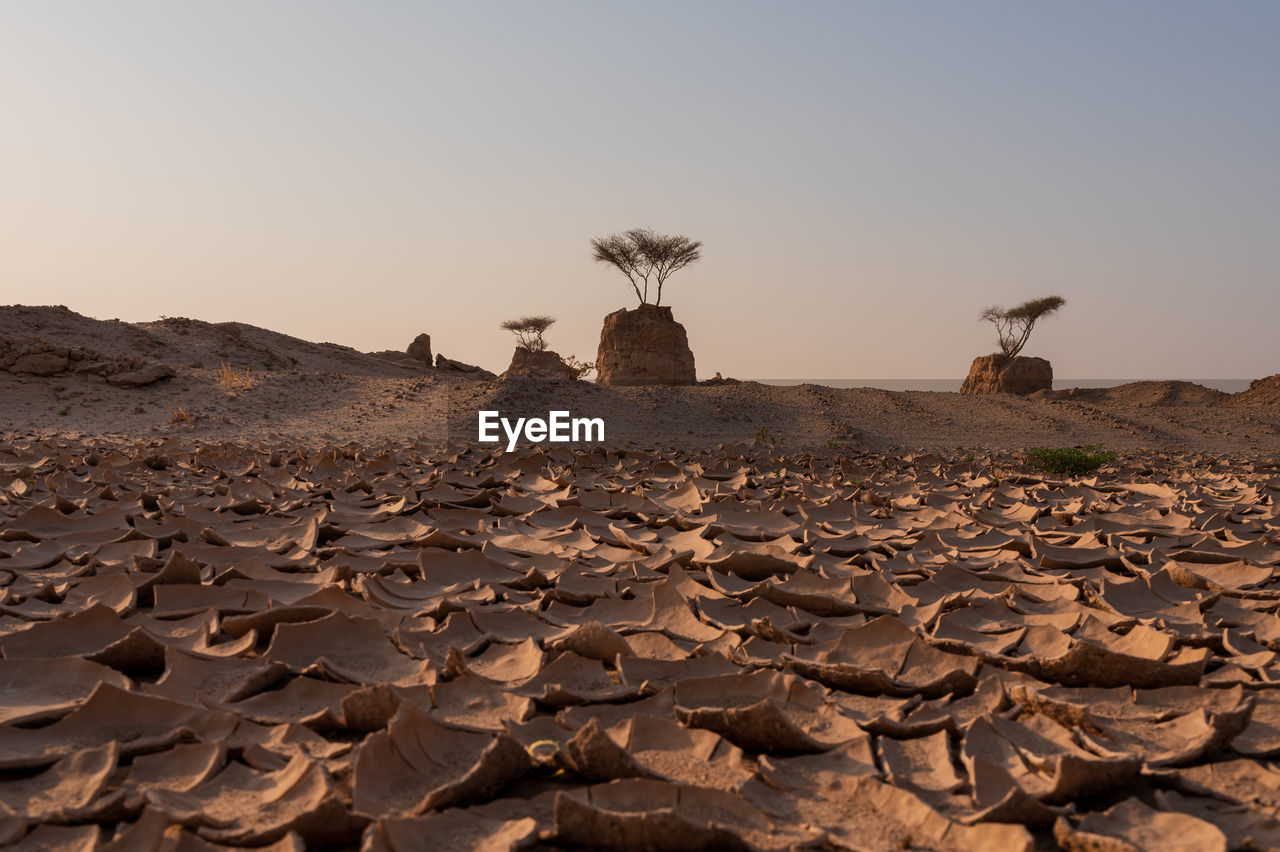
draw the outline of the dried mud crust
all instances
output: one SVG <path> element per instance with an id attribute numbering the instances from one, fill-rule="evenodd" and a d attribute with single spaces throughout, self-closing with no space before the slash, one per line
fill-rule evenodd
<path id="1" fill-rule="evenodd" d="M 540 849 L 1257 849 L 1280 845 L 1280 691 L 1280 583 L 1280 469 L 1242 460 L 1225 467 L 1190 456 L 1143 457 L 1087 480 L 998 477 L 999 457 L 859 453 L 834 457 L 680 452 L 433 452 L 409 446 L 339 447 L 181 443 L 76 445 L 34 442 L 0 445 L 0 840 L 36 847 L 251 848 Z"/>

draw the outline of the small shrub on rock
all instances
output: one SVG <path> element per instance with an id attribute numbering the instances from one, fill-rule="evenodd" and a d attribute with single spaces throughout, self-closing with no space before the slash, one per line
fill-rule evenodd
<path id="1" fill-rule="evenodd" d="M 576 379 L 581 380 L 588 380 L 592 373 L 596 372 L 596 366 L 595 362 L 589 362 L 578 359 L 575 355 L 570 354 L 562 359 L 567 367 L 573 370 Z"/>
<path id="2" fill-rule="evenodd" d="M 556 320 L 549 316 L 526 316 L 506 321 L 501 324 L 502 329 L 512 332 L 516 337 L 520 348 L 530 352 L 540 352 L 546 350 L 546 344 L 543 335 Z"/>

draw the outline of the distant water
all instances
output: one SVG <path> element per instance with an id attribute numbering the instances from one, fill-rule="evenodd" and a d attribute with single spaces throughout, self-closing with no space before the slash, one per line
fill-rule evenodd
<path id="1" fill-rule="evenodd" d="M 865 387 L 896 391 L 918 391 L 959 392 L 963 379 L 760 379 L 760 383 L 781 386 L 805 384 L 813 384 L 836 388 L 854 388 Z M 1054 389 L 1111 387 L 1141 380 L 1130 379 L 1054 379 Z M 1236 393 L 1247 389 L 1251 381 L 1246 379 L 1194 379 L 1189 381 L 1229 393 Z"/>

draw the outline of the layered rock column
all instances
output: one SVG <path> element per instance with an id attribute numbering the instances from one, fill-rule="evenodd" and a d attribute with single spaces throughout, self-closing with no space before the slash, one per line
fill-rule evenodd
<path id="1" fill-rule="evenodd" d="M 1040 390 L 1051 390 L 1053 382 L 1053 371 L 1050 361 L 1036 357 L 1017 356 L 1012 358 L 998 353 L 975 358 L 961 389 L 961 393 L 972 394 L 991 394 L 1006 393 L 1025 395 Z"/>
<path id="2" fill-rule="evenodd" d="M 550 350 L 533 351 L 518 346 L 514 351 L 511 363 L 504 375 L 509 376 L 519 375 L 533 378 L 560 379 L 572 380 L 577 378 L 575 371 L 567 365 L 558 353 Z"/>
<path id="3" fill-rule="evenodd" d="M 696 382 L 694 358 L 683 325 L 675 321 L 670 307 L 644 304 L 634 309 L 620 309 L 605 317 L 597 359 L 598 383 L 608 385 L 690 385 Z"/>

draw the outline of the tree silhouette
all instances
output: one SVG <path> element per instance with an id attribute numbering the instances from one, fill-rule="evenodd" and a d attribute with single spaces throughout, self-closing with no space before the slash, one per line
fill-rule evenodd
<path id="1" fill-rule="evenodd" d="M 1065 299 L 1059 296 L 1053 295 L 1030 300 L 1011 308 L 1005 308 L 999 305 L 986 308 L 980 315 L 980 319 L 991 322 L 996 327 L 1002 352 L 1006 357 L 1013 358 L 1023 349 L 1036 322 L 1042 318 L 1059 310 L 1065 303 Z"/>
<path id="2" fill-rule="evenodd" d="M 516 335 L 519 348 L 532 352 L 540 352 L 545 350 L 547 346 L 542 336 L 556 320 L 549 316 L 526 316 L 503 322 L 500 327 L 511 332 Z"/>
<path id="3" fill-rule="evenodd" d="M 590 240 L 594 260 L 612 265 L 624 274 L 636 293 L 641 305 L 646 304 L 651 279 L 656 286 L 656 305 L 661 305 L 662 287 L 671 274 L 700 259 L 702 243 L 680 235 L 658 235 L 651 229 L 634 228 L 624 232 Z"/>

